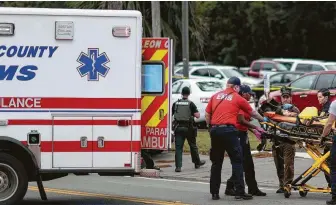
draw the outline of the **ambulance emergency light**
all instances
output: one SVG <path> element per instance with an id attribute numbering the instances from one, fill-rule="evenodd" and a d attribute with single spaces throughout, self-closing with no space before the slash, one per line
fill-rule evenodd
<path id="1" fill-rule="evenodd" d="M 0 36 L 13 36 L 14 34 L 14 30 L 15 28 L 13 23 L 0 23 Z"/>

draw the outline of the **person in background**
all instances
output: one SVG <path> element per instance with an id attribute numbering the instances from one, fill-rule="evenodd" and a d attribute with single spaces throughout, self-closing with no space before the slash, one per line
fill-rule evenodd
<path id="1" fill-rule="evenodd" d="M 279 188 L 275 193 L 284 193 L 284 187 L 292 182 L 294 177 L 294 169 L 295 147 L 295 142 L 288 139 L 284 139 L 281 141 L 274 140 L 272 147 L 272 153 L 277 171 L 277 173 L 279 180 Z M 299 109 L 292 104 L 291 92 L 290 88 L 283 86 L 280 91 L 281 93 L 281 108 L 275 112 L 277 113 L 286 116 L 292 117 L 296 116 L 300 113 Z"/>
<path id="2" fill-rule="evenodd" d="M 151 156 L 149 152 L 149 150 L 141 149 L 141 155 L 145 163 L 145 168 L 148 169 L 153 169 L 160 170 L 160 168 L 156 166 L 155 165 L 154 161 Z"/>
<path id="3" fill-rule="evenodd" d="M 237 132 L 237 119 L 239 111 L 242 110 L 253 117 L 260 118 L 259 120 L 264 120 L 257 112 L 253 110 L 248 102 L 237 93 L 240 91 L 241 80 L 236 77 L 230 77 L 227 82 L 226 89 L 215 94 L 211 97 L 205 111 L 205 116 L 206 122 L 209 127 L 211 140 L 210 159 L 212 163 L 210 179 L 210 191 L 213 200 L 220 200 L 219 193 L 221 182 L 221 174 L 225 151 L 227 151 L 232 165 L 233 179 L 235 190 L 235 198 L 247 200 L 253 199 L 253 196 L 245 192 L 245 188 L 243 172 L 242 152 Z"/>
<path id="4" fill-rule="evenodd" d="M 176 167 L 175 172 L 181 172 L 182 164 L 183 147 L 186 139 L 187 139 L 190 149 L 192 161 L 195 165 L 196 170 L 197 169 L 204 165 L 205 161 L 200 159 L 197 145 L 196 141 L 197 133 L 197 129 L 194 124 L 194 117 L 199 118 L 200 114 L 195 104 L 187 98 L 190 96 L 190 91 L 189 87 L 184 87 L 182 90 L 182 98 L 173 104 L 172 109 L 172 114 L 174 117 L 174 123 L 175 147 L 175 165 Z"/>
<path id="5" fill-rule="evenodd" d="M 247 113 L 242 110 L 240 110 L 238 114 L 238 119 L 237 117 L 238 123 L 237 122 L 238 135 L 239 139 L 242 150 L 243 160 L 243 167 L 245 174 L 245 180 L 248 187 L 248 194 L 259 196 L 266 196 L 266 193 L 262 192 L 258 187 L 255 176 L 255 173 L 253 159 L 251 154 L 251 150 L 247 130 L 248 132 L 248 128 L 253 129 L 253 132 L 259 132 L 258 130 L 260 128 L 250 123 L 251 119 L 251 115 Z M 239 94 L 247 101 L 250 101 L 251 95 L 254 94 L 251 89 L 248 85 L 241 85 Z M 233 181 L 233 175 L 227 182 L 225 193 L 227 195 L 235 195 L 235 189 Z"/>
<path id="6" fill-rule="evenodd" d="M 332 142 L 330 158 L 331 158 L 329 167 L 330 169 L 330 179 L 331 189 L 332 199 L 326 202 L 326 204 L 331 205 L 336 205 L 336 137 L 335 134 L 332 138 Z M 323 132 L 321 138 L 321 145 L 323 145 L 326 138 L 332 130 L 331 130 L 336 120 L 336 101 L 333 101 L 330 106 L 328 120 L 324 127 Z"/>
<path id="7" fill-rule="evenodd" d="M 321 109 L 319 110 L 318 115 L 321 117 L 328 117 L 329 113 L 329 109 L 331 104 L 330 96 L 330 92 L 329 89 L 323 88 L 318 91 L 317 96 L 320 106 L 321 104 Z M 328 187 L 330 187 L 330 177 L 326 172 L 325 174 L 325 178 L 328 184 Z M 325 154 L 329 151 L 330 151 L 329 147 L 325 146 L 323 154 Z M 329 167 L 330 167 L 330 156 L 326 161 Z"/>

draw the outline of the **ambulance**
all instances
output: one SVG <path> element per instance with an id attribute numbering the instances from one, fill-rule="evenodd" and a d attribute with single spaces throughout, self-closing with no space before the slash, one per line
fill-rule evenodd
<path id="1" fill-rule="evenodd" d="M 42 199 L 47 200 L 42 181 L 56 179 L 72 173 L 96 173 L 100 175 L 117 176 L 127 175 L 131 176 L 140 173 L 141 149 L 169 150 L 170 144 L 170 97 L 169 90 L 170 84 L 169 39 L 142 39 L 142 15 L 139 11 L 119 10 L 86 10 L 19 8 L 0 8 L 0 173 L 0 205 L 8 205 L 17 204 L 27 194 L 28 182 L 36 181 Z"/>

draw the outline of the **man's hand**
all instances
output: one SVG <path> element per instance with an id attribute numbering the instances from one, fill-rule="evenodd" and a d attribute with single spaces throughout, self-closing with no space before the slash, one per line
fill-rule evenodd
<path id="1" fill-rule="evenodd" d="M 253 132 L 256 137 L 260 142 L 262 138 L 261 135 L 263 133 L 258 131 L 259 126 L 258 128 L 257 126 L 257 129 L 254 129 Z"/>
<path id="2" fill-rule="evenodd" d="M 319 146 L 322 147 L 324 146 L 324 142 L 326 141 L 326 137 L 321 137 L 320 143 Z"/>

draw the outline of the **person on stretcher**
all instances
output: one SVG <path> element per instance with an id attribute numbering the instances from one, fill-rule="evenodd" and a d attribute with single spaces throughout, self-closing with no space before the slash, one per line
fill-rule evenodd
<path id="1" fill-rule="evenodd" d="M 287 87 L 283 86 L 280 91 L 281 93 L 281 106 L 280 108 L 276 110 L 276 114 L 277 114 L 290 117 L 296 117 L 300 112 L 300 111 L 297 107 L 292 104 L 291 91 L 291 89 Z"/>
<path id="2" fill-rule="evenodd" d="M 275 193 L 284 193 L 284 188 L 288 185 L 292 183 L 294 176 L 294 169 L 295 147 L 295 142 L 288 139 L 280 141 L 273 141 L 272 152 L 276 168 L 279 181 L 279 188 Z M 292 104 L 291 92 L 290 88 L 283 86 L 280 91 L 281 93 L 281 106 L 276 110 L 276 114 L 282 115 L 290 117 L 294 117 L 298 115 L 300 111 L 297 107 Z"/>

